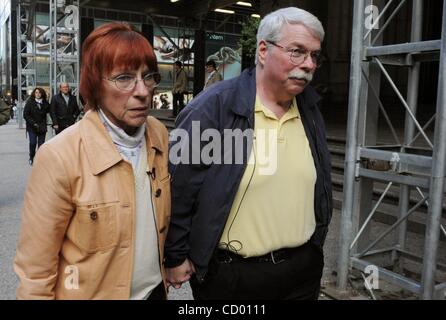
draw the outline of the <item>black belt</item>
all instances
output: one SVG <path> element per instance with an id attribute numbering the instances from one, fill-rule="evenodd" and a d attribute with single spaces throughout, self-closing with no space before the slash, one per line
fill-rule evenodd
<path id="1" fill-rule="evenodd" d="M 270 262 L 274 264 L 278 264 L 287 260 L 291 258 L 294 253 L 303 247 L 309 245 L 309 241 L 307 243 L 301 246 L 292 248 L 285 248 L 276 250 L 260 256 L 251 257 L 245 258 L 242 256 L 226 250 L 221 249 L 217 249 L 213 257 L 220 263 L 245 262 L 258 262 L 262 263 L 266 262 Z"/>

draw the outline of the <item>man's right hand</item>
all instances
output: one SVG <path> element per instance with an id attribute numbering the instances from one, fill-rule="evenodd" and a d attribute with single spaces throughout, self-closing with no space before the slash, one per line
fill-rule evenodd
<path id="1" fill-rule="evenodd" d="M 53 125 L 53 128 L 56 130 L 60 129 L 59 128 L 59 126 L 57 125 Z"/>
<path id="2" fill-rule="evenodd" d="M 167 284 L 168 286 L 172 286 L 176 289 L 180 288 L 183 283 L 189 280 L 192 274 L 195 273 L 195 268 L 192 262 L 188 259 L 186 259 L 182 264 L 176 267 L 172 268 L 166 268 L 166 272 Z"/>

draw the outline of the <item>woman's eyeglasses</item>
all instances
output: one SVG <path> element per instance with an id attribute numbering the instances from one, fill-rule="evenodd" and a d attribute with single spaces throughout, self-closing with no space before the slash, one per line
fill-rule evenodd
<path id="1" fill-rule="evenodd" d="M 116 86 L 119 90 L 126 91 L 131 91 L 135 88 L 138 81 L 142 80 L 147 88 L 152 89 L 158 86 L 161 80 L 161 77 L 159 73 L 150 73 L 145 75 L 142 79 L 138 79 L 135 75 L 123 74 L 117 76 L 112 78 L 103 78 L 109 81 L 114 82 Z"/>

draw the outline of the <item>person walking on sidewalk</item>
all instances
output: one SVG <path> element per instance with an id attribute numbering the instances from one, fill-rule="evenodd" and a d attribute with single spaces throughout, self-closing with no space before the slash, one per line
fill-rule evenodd
<path id="1" fill-rule="evenodd" d="M 9 121 L 10 117 L 10 106 L 3 101 L 3 99 L 0 99 L 0 125 L 4 125 L 5 124 Z"/>
<path id="2" fill-rule="evenodd" d="M 176 61 L 174 64 L 174 82 L 172 91 L 173 97 L 173 115 L 175 118 L 184 107 L 184 99 L 187 92 L 187 83 L 188 83 L 186 71 L 184 70 L 183 65 L 181 61 Z"/>
<path id="3" fill-rule="evenodd" d="M 37 87 L 32 92 L 25 105 L 23 116 L 26 122 L 26 129 L 28 134 L 29 140 L 29 162 L 31 166 L 33 163 L 36 151 L 36 147 L 39 148 L 45 142 L 45 138 L 47 130 L 47 115 L 50 111 L 50 107 L 48 102 L 46 93 L 44 89 Z"/>
<path id="4" fill-rule="evenodd" d="M 77 103 L 76 97 L 71 94 L 70 89 L 68 83 L 61 83 L 59 87 L 60 92 L 51 98 L 51 116 L 56 135 L 63 131 L 65 129 L 74 124 L 76 120 L 80 113 L 79 107 Z"/>

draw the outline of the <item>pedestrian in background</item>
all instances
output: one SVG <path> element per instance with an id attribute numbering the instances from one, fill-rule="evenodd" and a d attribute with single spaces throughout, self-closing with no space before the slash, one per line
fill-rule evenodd
<path id="1" fill-rule="evenodd" d="M 177 116 L 180 111 L 184 108 L 184 99 L 187 92 L 187 81 L 188 83 L 186 71 L 184 70 L 183 65 L 181 61 L 176 61 L 174 64 L 174 82 L 172 91 L 173 97 L 173 116 Z"/>
<path id="2" fill-rule="evenodd" d="M 45 90 L 41 88 L 37 87 L 32 92 L 25 105 L 24 112 L 23 116 L 26 122 L 26 129 L 28 134 L 29 140 L 29 164 L 32 165 L 36 151 L 36 145 L 38 149 L 45 142 L 45 138 L 47 130 L 47 115 L 50 111 L 50 106 L 47 100 L 47 96 Z"/>
<path id="3" fill-rule="evenodd" d="M 60 92 L 51 98 L 51 116 L 56 135 L 63 131 L 65 129 L 74 124 L 76 120 L 80 113 L 79 107 L 75 96 L 72 95 L 70 89 L 69 85 L 66 83 L 61 83 L 59 87 Z"/>
<path id="4" fill-rule="evenodd" d="M 207 76 L 203 90 L 207 88 L 213 84 L 223 80 L 223 79 L 222 75 L 218 72 L 217 67 L 217 66 L 214 60 L 208 60 L 205 65 Z"/>
<path id="5" fill-rule="evenodd" d="M 10 117 L 10 106 L 3 101 L 3 99 L 0 99 L 0 125 L 4 125 L 5 124 L 9 121 Z"/>

